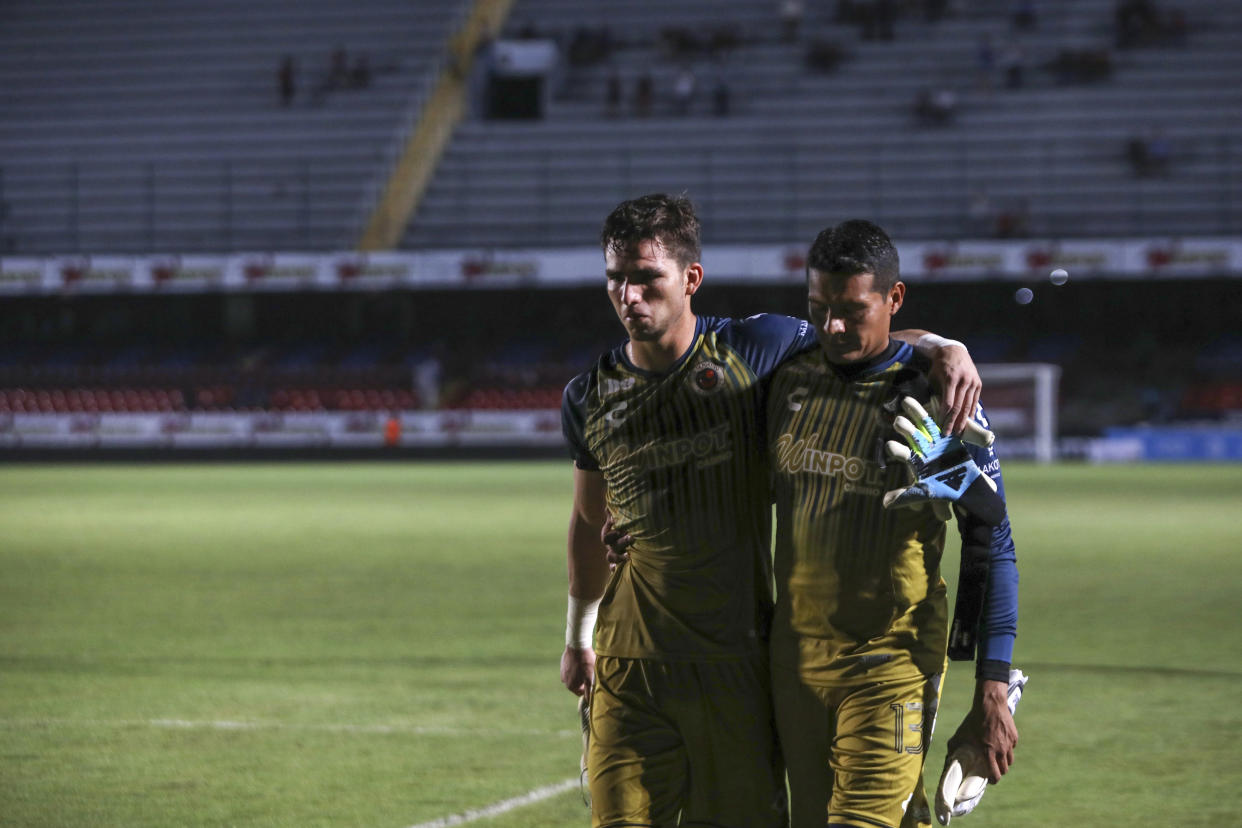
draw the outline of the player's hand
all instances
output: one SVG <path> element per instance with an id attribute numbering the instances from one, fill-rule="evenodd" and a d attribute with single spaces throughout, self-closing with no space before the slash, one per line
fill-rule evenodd
<path id="1" fill-rule="evenodd" d="M 939 390 L 942 404 L 941 420 L 947 433 L 953 435 L 962 434 L 975 411 L 981 396 L 982 381 L 974 362 L 966 348 L 957 345 L 939 348 L 932 360 L 931 379 L 934 386 Z"/>
<path id="2" fill-rule="evenodd" d="M 614 519 L 611 513 L 607 513 L 601 533 L 601 541 L 607 549 L 606 557 L 609 564 L 610 572 L 615 571 L 618 566 L 629 561 L 628 547 L 634 542 L 632 536 L 616 527 Z"/>
<path id="3" fill-rule="evenodd" d="M 885 447 L 888 457 L 907 463 L 916 479 L 908 486 L 887 492 L 883 499 L 884 508 L 891 508 L 941 502 L 957 504 L 991 526 L 999 525 L 1004 520 L 1005 504 L 997 492 L 995 482 L 981 471 L 964 447 L 962 438 L 942 433 L 938 425 L 917 400 L 906 396 L 900 403 L 905 415 L 898 415 L 894 421 L 894 429 L 905 439 L 905 444 L 894 440 L 887 441 Z M 973 441 L 988 445 L 992 438 L 991 433 L 970 419 L 965 436 Z"/>
<path id="4" fill-rule="evenodd" d="M 981 680 L 978 684 L 971 709 L 948 744 L 948 750 L 950 754 L 963 744 L 970 744 L 982 753 L 981 770 L 986 769 L 987 782 L 994 785 L 1007 773 L 1014 760 L 1014 753 L 1018 740 L 1018 733 L 1013 716 L 1007 704 L 1008 683 L 999 681 Z"/>
<path id="5" fill-rule="evenodd" d="M 594 681 L 594 673 L 596 657 L 593 648 L 578 648 L 567 646 L 562 656 L 560 672 L 561 680 L 568 690 L 581 697 L 588 692 Z"/>
<path id="6" fill-rule="evenodd" d="M 1019 670 L 1011 669 L 1008 682 L 985 680 L 977 682 L 972 707 L 954 735 L 948 742 L 945 764 L 935 795 L 935 811 L 940 825 L 948 825 L 953 816 L 963 816 L 972 812 L 979 803 L 988 785 L 997 783 L 1012 765 L 1018 736 L 1013 716 L 1028 678 Z"/>

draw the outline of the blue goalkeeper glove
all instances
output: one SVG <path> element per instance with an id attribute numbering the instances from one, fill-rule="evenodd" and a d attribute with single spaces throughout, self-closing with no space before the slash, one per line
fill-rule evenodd
<path id="1" fill-rule="evenodd" d="M 894 421 L 894 427 L 905 439 L 908 446 L 891 439 L 885 444 L 888 457 L 908 463 L 916 480 L 905 488 L 891 490 L 884 495 L 883 503 L 886 508 L 942 503 L 955 503 L 990 526 L 1000 525 L 1005 515 L 1005 503 L 997 492 L 995 482 L 981 471 L 963 445 L 963 438 L 980 445 L 990 445 L 994 438 L 991 432 L 971 420 L 962 438 L 943 434 L 934 420 L 917 400 L 907 396 L 901 400 L 901 406 L 908 416 L 898 415 Z"/>

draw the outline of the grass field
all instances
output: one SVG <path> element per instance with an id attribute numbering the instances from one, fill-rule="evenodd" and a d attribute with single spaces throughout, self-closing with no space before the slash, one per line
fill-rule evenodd
<path id="1" fill-rule="evenodd" d="M 407 826 L 456 824 L 449 818 L 576 777 L 579 743 L 572 698 L 556 680 L 564 613 L 564 532 L 568 517 L 569 464 L 559 463 L 0 466 L 0 826 Z M 1022 734 L 1015 768 L 966 821 L 965 826 L 1223 826 L 1242 821 L 1242 625 L 1237 624 L 1242 466 L 1040 467 L 1009 464 L 1005 469 L 1022 575 L 1018 662 L 1032 677 L 1017 720 Z M 571 789 L 469 824 L 550 828 L 589 824 L 578 792 Z M 969 698 L 971 670 L 962 666 L 949 675 L 929 784 Z"/>

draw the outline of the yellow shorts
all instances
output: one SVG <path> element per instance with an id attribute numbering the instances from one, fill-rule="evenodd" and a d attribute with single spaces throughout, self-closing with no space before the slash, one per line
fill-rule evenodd
<path id="1" fill-rule="evenodd" d="M 932 825 L 922 778 L 940 696 L 941 676 L 916 676 L 867 684 L 820 686 L 807 683 L 790 670 L 773 670 L 773 695 L 782 751 L 788 768 L 793 828 L 823 827 L 826 822 L 863 828 L 909 828 Z"/>
<path id="2" fill-rule="evenodd" d="M 600 656 L 596 663 L 587 765 L 594 828 L 621 826 L 711 826 L 715 828 L 782 828 L 788 824 L 784 779 L 772 719 L 766 659 L 758 658 L 711 662 L 654 661 Z"/>

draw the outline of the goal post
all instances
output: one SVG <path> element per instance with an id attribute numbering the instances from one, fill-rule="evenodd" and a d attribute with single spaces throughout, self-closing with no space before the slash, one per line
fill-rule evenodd
<path id="1" fill-rule="evenodd" d="M 1060 366 L 1048 363 L 996 363 L 977 366 L 984 384 L 982 398 L 992 431 L 996 433 L 999 452 L 1002 458 L 1030 458 L 1042 463 L 1048 463 L 1057 459 L 1057 427 L 1058 393 L 1061 370 Z"/>

